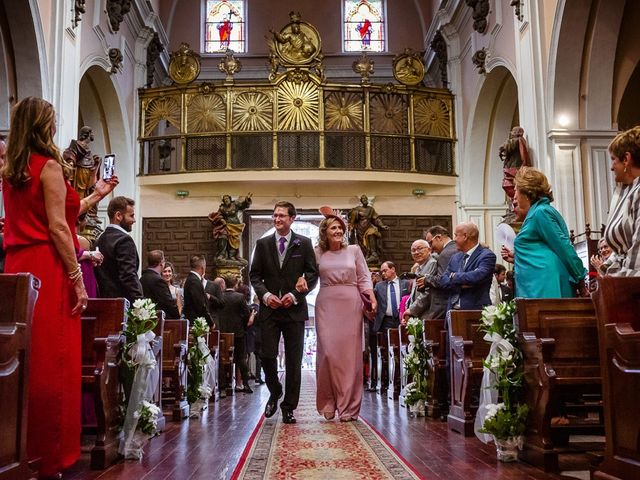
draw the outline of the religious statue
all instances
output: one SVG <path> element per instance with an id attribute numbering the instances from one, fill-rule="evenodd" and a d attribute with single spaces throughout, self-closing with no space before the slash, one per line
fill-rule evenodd
<path id="1" fill-rule="evenodd" d="M 502 187 L 506 194 L 509 208 L 507 213 L 504 217 L 505 223 L 513 223 L 515 216 L 513 209 L 513 200 L 515 192 L 515 177 L 520 167 L 531 165 L 527 144 L 524 135 L 524 128 L 517 126 L 511 130 L 508 140 L 503 145 L 499 147 L 499 156 L 503 164 L 503 176 Z"/>
<path id="2" fill-rule="evenodd" d="M 218 210 L 209 214 L 208 218 L 211 222 L 213 227 L 212 231 L 215 244 L 216 256 L 216 263 L 224 264 L 228 263 L 246 265 L 247 261 L 241 258 L 239 252 L 241 236 L 244 229 L 245 224 L 240 221 L 238 214 L 243 210 L 249 208 L 252 202 L 251 192 L 245 197 L 238 197 L 234 202 L 230 195 L 224 195 Z"/>
<path id="3" fill-rule="evenodd" d="M 350 229 L 349 239 L 350 243 L 359 245 L 364 255 L 367 262 L 370 266 L 379 266 L 381 255 L 380 242 L 381 236 L 380 229 L 388 231 L 389 227 L 383 223 L 372 206 L 369 206 L 369 201 L 367 195 L 362 195 L 360 198 L 361 205 L 350 210 L 348 215 L 349 231 Z"/>
<path id="4" fill-rule="evenodd" d="M 94 135 L 91 127 L 87 126 L 83 126 L 79 132 L 77 140 L 71 140 L 69 147 L 63 153 L 63 159 L 74 167 L 74 175 L 72 184 L 81 199 L 85 198 L 91 194 L 97 181 L 98 170 L 102 159 L 97 155 L 92 155 L 90 148 L 90 144 L 94 139 Z M 97 216 L 97 206 L 93 206 L 88 212 L 87 219 L 87 225 L 82 233 L 91 239 L 95 239 L 101 230 L 99 224 L 101 223 Z"/>
<path id="5" fill-rule="evenodd" d="M 295 62 L 299 62 L 308 60 L 313 56 L 316 51 L 316 46 L 313 40 L 302 31 L 299 20 L 297 21 L 293 20 L 288 31 L 284 29 L 281 33 L 271 29 L 270 30 L 276 41 L 280 46 L 282 54 L 287 58 Z"/>

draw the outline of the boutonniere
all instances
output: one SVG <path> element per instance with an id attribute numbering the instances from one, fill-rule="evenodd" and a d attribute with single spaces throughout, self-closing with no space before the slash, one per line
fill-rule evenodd
<path id="1" fill-rule="evenodd" d="M 297 247 L 301 245 L 301 240 L 299 238 L 295 238 L 292 242 L 292 247 Z"/>

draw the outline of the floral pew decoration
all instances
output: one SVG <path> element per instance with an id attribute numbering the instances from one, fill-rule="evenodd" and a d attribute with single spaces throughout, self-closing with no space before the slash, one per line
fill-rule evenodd
<path id="1" fill-rule="evenodd" d="M 190 418 L 200 418 L 200 413 L 208 407 L 209 399 L 213 393 L 215 386 L 215 364 L 206 341 L 205 336 L 209 333 L 210 329 L 205 319 L 201 317 L 195 319 L 191 328 L 191 334 L 194 340 L 188 350 L 187 359 L 188 364 L 187 395 L 191 413 Z"/>
<path id="2" fill-rule="evenodd" d="M 125 393 L 125 408 L 126 412 L 123 425 L 119 451 L 127 459 L 133 459 L 140 460 L 143 455 L 143 449 L 150 438 L 158 434 L 158 419 L 162 411 L 152 402 L 159 375 L 158 367 L 153 350 L 153 343 L 158 341 L 153 331 L 157 323 L 156 305 L 149 299 L 137 299 L 127 313 L 127 321 L 124 325 L 125 346 L 123 354 L 123 367 L 121 372 Z"/>
<path id="3" fill-rule="evenodd" d="M 518 345 L 514 323 L 514 315 L 516 311 L 515 301 L 485 307 L 482 312 L 480 330 L 486 333 L 483 339 L 491 343 L 490 351 L 484 363 L 484 372 L 480 394 L 480 405 L 477 412 L 475 423 L 476 436 L 486 444 L 492 439 L 496 444 L 498 460 L 508 462 L 517 460 L 517 450 L 521 449 L 528 411 L 528 405 L 520 403 L 522 391 L 524 366 L 522 352 Z"/>
<path id="4" fill-rule="evenodd" d="M 409 407 L 409 411 L 417 416 L 424 416 L 425 412 L 425 404 L 428 389 L 426 372 L 428 364 L 430 360 L 430 350 L 426 348 L 423 338 L 424 325 L 421 319 L 412 317 L 407 323 L 407 331 L 409 340 L 408 353 L 404 358 L 404 362 L 408 376 L 412 381 L 406 385 L 403 394 L 405 398 L 405 402 Z"/>

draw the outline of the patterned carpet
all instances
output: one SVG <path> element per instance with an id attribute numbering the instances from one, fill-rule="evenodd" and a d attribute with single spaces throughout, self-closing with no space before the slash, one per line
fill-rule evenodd
<path id="1" fill-rule="evenodd" d="M 248 443 L 233 474 L 231 479 L 255 480 L 268 479 L 279 480 L 350 479 L 416 479 L 423 478 L 371 427 L 361 419 L 355 422 L 326 421 L 315 409 L 315 372 L 304 371 L 300 404 L 295 413 L 298 424 L 288 425 L 282 424 L 279 413 L 270 419 L 261 418 Z"/>

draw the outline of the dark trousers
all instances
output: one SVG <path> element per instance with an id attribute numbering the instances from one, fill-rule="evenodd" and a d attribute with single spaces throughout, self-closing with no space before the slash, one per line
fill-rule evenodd
<path id="1" fill-rule="evenodd" d="M 366 324 L 369 361 L 370 366 L 369 371 L 369 388 L 376 388 L 377 384 L 377 332 L 374 331 L 373 322 L 367 321 Z"/>
<path id="2" fill-rule="evenodd" d="M 294 411 L 297 407 L 300 393 L 301 379 L 301 366 L 304 347 L 304 337 L 305 325 L 303 321 L 292 322 L 276 311 L 268 318 L 261 321 L 262 339 L 262 349 L 261 360 L 265 375 L 265 380 L 272 398 L 278 397 L 282 391 L 282 386 L 278 377 L 277 363 L 278 347 L 281 335 L 284 339 L 285 355 L 285 381 L 284 398 L 280 405 L 281 410 Z M 282 321 L 284 317 L 289 321 Z"/>
<path id="3" fill-rule="evenodd" d="M 239 337 L 234 334 L 234 359 L 236 364 L 240 371 L 243 381 L 243 385 L 248 385 L 249 375 L 247 363 L 246 345 L 245 336 Z"/>

